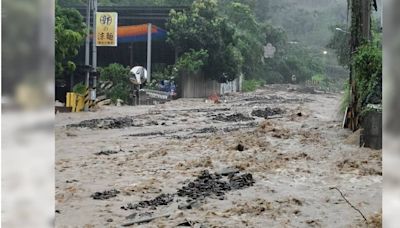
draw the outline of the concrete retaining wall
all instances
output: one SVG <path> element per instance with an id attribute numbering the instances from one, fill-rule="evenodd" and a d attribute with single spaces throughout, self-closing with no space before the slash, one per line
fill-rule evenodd
<path id="1" fill-rule="evenodd" d="M 178 82 L 178 96 L 182 98 L 206 98 L 214 94 L 220 95 L 239 91 L 240 85 L 238 78 L 233 81 L 225 83 L 219 83 L 216 81 L 211 80 L 206 78 L 202 72 L 194 74 L 182 74 Z"/>
<path id="2" fill-rule="evenodd" d="M 374 149 L 382 149 L 382 113 L 378 111 L 371 111 L 366 114 L 361 123 L 361 126 L 363 130 L 361 131 L 360 140 L 360 146 L 362 146 Z"/>

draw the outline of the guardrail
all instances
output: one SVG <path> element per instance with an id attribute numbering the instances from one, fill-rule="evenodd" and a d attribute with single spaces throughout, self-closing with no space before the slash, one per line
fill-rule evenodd
<path id="1" fill-rule="evenodd" d="M 163 100 L 167 100 L 171 99 L 170 93 L 168 92 L 161 91 L 155 90 L 146 89 L 142 89 L 146 94 L 147 95 L 152 98 L 163 99 Z"/>

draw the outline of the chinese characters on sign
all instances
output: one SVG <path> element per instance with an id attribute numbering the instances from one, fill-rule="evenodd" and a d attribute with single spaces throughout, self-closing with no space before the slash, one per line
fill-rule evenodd
<path id="1" fill-rule="evenodd" d="M 117 13 L 113 12 L 97 12 L 96 15 L 96 46 L 117 46 Z"/>

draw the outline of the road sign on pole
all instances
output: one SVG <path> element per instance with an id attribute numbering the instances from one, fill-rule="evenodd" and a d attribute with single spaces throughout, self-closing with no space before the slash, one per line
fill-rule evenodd
<path id="1" fill-rule="evenodd" d="M 87 0 L 86 22 L 87 30 L 85 45 L 85 65 L 86 67 L 89 66 L 90 62 L 90 24 L 91 6 L 92 0 Z M 89 70 L 87 70 L 86 73 L 86 78 L 85 82 L 86 88 L 87 90 L 89 87 Z M 85 102 L 84 110 L 87 111 L 89 110 L 89 106 L 88 103 Z"/>
<path id="2" fill-rule="evenodd" d="M 118 17 L 117 13 L 113 12 L 97 12 L 96 15 L 96 46 L 112 46 L 116 47 L 117 45 L 117 35 Z"/>
<path id="3" fill-rule="evenodd" d="M 276 48 L 270 43 L 269 43 L 265 46 L 264 47 L 264 57 L 267 58 L 273 58 L 276 51 Z"/>
<path id="4" fill-rule="evenodd" d="M 148 81 L 150 84 L 151 80 L 151 58 L 152 40 L 152 24 L 150 23 L 148 23 L 148 27 L 147 32 L 148 32 L 147 43 L 147 65 Z"/>

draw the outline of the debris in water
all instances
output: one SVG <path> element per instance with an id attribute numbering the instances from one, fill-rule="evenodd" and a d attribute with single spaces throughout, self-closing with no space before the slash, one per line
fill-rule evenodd
<path id="1" fill-rule="evenodd" d="M 171 215 L 167 214 L 166 215 L 158 216 L 159 217 L 154 217 L 143 219 L 142 219 L 135 221 L 123 224 L 121 225 L 124 227 L 131 226 L 137 224 L 147 223 L 159 218 L 169 217 Z"/>
<path id="2" fill-rule="evenodd" d="M 92 197 L 92 198 L 96 200 L 103 200 L 115 197 L 121 192 L 119 191 L 114 189 L 112 190 L 101 192 L 96 192 L 90 196 Z"/>
<path id="3" fill-rule="evenodd" d="M 225 122 L 232 122 L 249 121 L 254 120 L 254 118 L 250 117 L 248 117 L 240 113 L 234 113 L 236 114 L 229 115 L 219 114 L 215 117 L 212 119 L 215 120 Z"/>
<path id="4" fill-rule="evenodd" d="M 112 154 L 116 154 L 120 152 L 123 152 L 123 150 L 116 151 L 114 150 L 104 150 L 106 151 L 101 151 L 97 153 L 94 154 L 97 155 L 105 155 L 107 156 Z"/>
<path id="5" fill-rule="evenodd" d="M 218 172 L 219 175 L 226 176 L 238 173 L 240 172 L 239 169 L 232 167 L 227 167 L 229 168 L 225 168 Z"/>
<path id="6" fill-rule="evenodd" d="M 189 219 L 185 219 L 185 221 L 178 224 L 177 226 L 180 227 L 178 226 L 191 227 L 195 227 L 195 224 L 197 224 L 197 222 L 188 220 Z"/>
<path id="7" fill-rule="evenodd" d="M 129 203 L 125 206 L 122 206 L 121 209 L 126 210 L 130 209 L 137 210 L 143 208 L 150 208 L 151 210 L 155 210 L 157 206 L 168 205 L 174 201 L 175 195 L 182 197 L 188 197 L 188 204 L 180 205 L 180 209 L 191 209 L 193 205 L 197 200 L 201 200 L 207 197 L 213 196 L 217 196 L 221 200 L 223 200 L 226 191 L 236 190 L 241 189 L 252 186 L 255 182 L 251 174 L 248 173 L 239 175 L 238 172 L 229 172 L 228 177 L 224 181 L 222 175 L 216 173 L 211 175 L 208 170 L 204 170 L 195 180 L 190 182 L 185 186 L 180 189 L 174 194 L 162 194 L 151 200 L 147 200 L 141 201 L 135 204 Z"/>
<path id="8" fill-rule="evenodd" d="M 214 127 L 206 127 L 208 128 L 204 128 L 196 130 L 192 133 L 196 134 L 210 133 L 214 133 L 218 131 L 218 128 Z"/>
<path id="9" fill-rule="evenodd" d="M 148 122 L 144 124 L 136 121 L 137 117 L 131 116 L 127 116 L 125 117 L 111 118 L 111 117 L 99 119 L 93 119 L 81 121 L 80 123 L 76 124 L 70 124 L 66 126 L 69 127 L 81 128 L 100 129 L 117 129 L 131 127 L 143 127 L 144 125 L 149 126 L 159 125 L 159 123 L 155 121 L 148 121 Z"/>
<path id="10" fill-rule="evenodd" d="M 127 206 L 123 206 L 120 208 L 126 210 L 130 209 L 137 210 L 140 208 L 147 208 L 156 209 L 157 206 L 163 205 L 167 205 L 172 202 L 173 202 L 174 196 L 174 194 L 164 194 L 164 193 L 151 200 L 145 200 L 140 202 L 136 204 L 128 203 Z"/>
<path id="11" fill-rule="evenodd" d="M 245 147 L 241 144 L 239 143 L 236 148 L 238 151 L 244 151 L 245 149 Z"/>
<path id="12" fill-rule="evenodd" d="M 252 111 L 251 115 L 254 116 L 261 117 L 266 119 L 270 116 L 272 116 L 281 114 L 285 113 L 283 112 L 285 111 L 279 108 L 273 108 L 267 107 L 264 109 L 257 109 Z"/>
<path id="13" fill-rule="evenodd" d="M 177 195 L 181 197 L 185 196 L 190 198 L 194 200 L 201 199 L 214 195 L 219 197 L 220 196 L 224 196 L 225 192 L 233 190 L 240 189 L 252 186 L 255 183 L 251 174 L 244 174 L 240 175 L 232 174 L 228 177 L 228 182 L 223 180 L 221 175 L 217 174 L 210 174 L 208 170 L 203 170 L 198 178 L 184 186 L 178 190 Z"/>
<path id="14" fill-rule="evenodd" d="M 134 214 L 131 214 L 125 217 L 127 219 L 135 219 L 137 215 L 137 213 L 132 213 Z"/>

